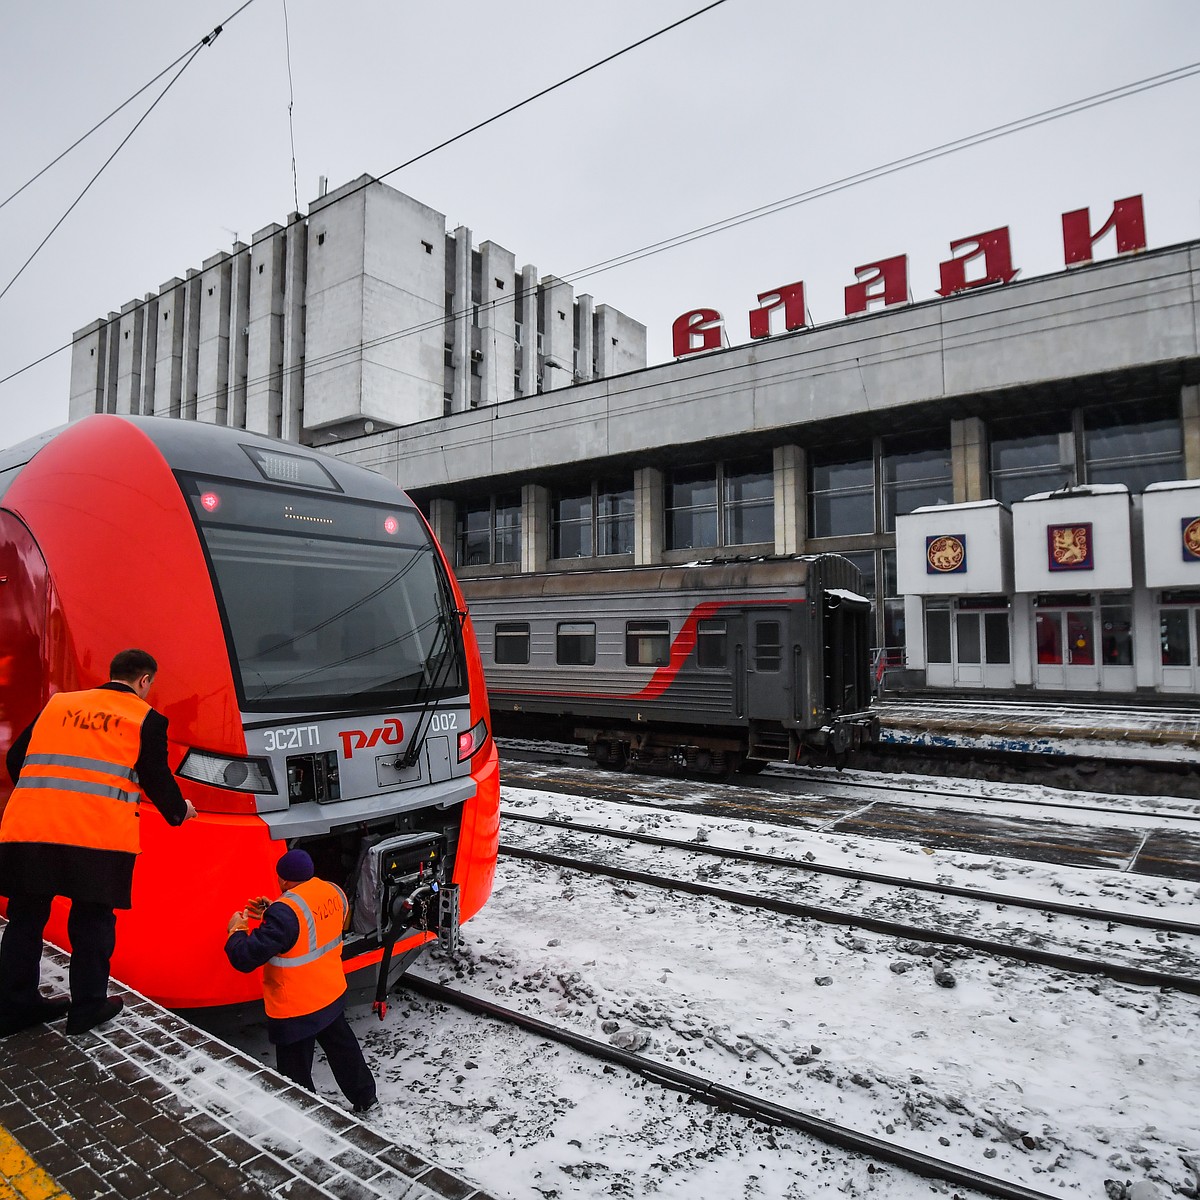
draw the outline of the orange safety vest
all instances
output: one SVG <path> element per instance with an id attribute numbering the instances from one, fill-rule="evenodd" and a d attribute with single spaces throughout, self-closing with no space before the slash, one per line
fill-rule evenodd
<path id="1" fill-rule="evenodd" d="M 21 773 L 0 821 L 0 842 L 51 843 L 100 850 L 139 853 L 140 845 L 138 806 L 141 796 L 135 767 L 141 748 L 141 728 L 151 705 L 131 692 L 103 689 L 54 694 L 35 722 Z"/>
<path id="2" fill-rule="evenodd" d="M 298 1017 L 320 1010 L 333 1002 L 347 990 L 341 955 L 344 925 L 348 908 L 345 894 L 335 885 L 315 877 L 291 888 L 277 901 L 290 907 L 299 920 L 300 932 L 296 942 L 290 950 L 269 960 L 263 967 L 264 1001 L 267 1016 L 274 1018 Z"/>

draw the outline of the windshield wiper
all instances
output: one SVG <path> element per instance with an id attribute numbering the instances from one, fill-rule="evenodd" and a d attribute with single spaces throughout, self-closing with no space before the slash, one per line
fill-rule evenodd
<path id="1" fill-rule="evenodd" d="M 416 728 L 410 738 L 408 747 L 399 764 L 400 769 L 407 769 L 415 764 L 424 743 L 439 698 L 438 693 L 456 660 L 462 661 L 462 630 L 469 611 L 454 606 L 449 591 L 443 582 L 442 591 L 448 606 L 439 613 L 439 627 L 444 640 L 431 670 L 427 672 L 424 684 L 420 690 L 428 699 L 417 701 L 422 705 L 417 720 Z M 452 613 L 455 621 L 449 620 Z"/>

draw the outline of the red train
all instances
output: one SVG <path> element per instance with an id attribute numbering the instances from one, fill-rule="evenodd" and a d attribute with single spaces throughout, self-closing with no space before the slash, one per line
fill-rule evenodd
<path id="1" fill-rule="evenodd" d="M 164 419 L 97 415 L 0 453 L 0 753 L 55 693 L 102 684 L 113 653 L 132 645 L 150 650 L 161 666 L 150 701 L 170 719 L 170 763 L 200 817 L 170 830 L 151 804 L 141 805 L 142 853 L 135 873 L 132 910 L 120 913 L 113 975 L 170 1008 L 233 1005 L 260 997 L 260 981 L 234 972 L 222 952 L 228 916 L 252 895 L 273 893 L 275 860 L 288 848 L 304 846 L 321 874 L 343 885 L 355 910 L 343 957 L 354 984 L 372 983 L 387 943 L 395 941 L 394 969 L 435 936 L 451 940 L 491 893 L 498 842 L 499 776 L 481 662 L 470 618 L 451 571 L 421 515 L 402 491 L 373 473 L 291 444 L 221 427 Z M 57 901 L 47 937 L 65 946 L 65 901 Z M 0 805 L 12 784 L 0 771 Z"/>

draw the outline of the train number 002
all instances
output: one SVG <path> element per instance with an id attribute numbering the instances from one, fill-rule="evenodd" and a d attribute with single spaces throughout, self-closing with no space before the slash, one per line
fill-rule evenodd
<path id="1" fill-rule="evenodd" d="M 456 729 L 458 725 L 458 714 L 451 712 L 441 712 L 433 714 L 431 721 L 431 731 L 451 731 Z"/>

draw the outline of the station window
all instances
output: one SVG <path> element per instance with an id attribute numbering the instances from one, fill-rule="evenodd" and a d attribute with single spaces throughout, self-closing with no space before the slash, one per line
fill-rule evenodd
<path id="1" fill-rule="evenodd" d="M 989 422 L 992 496 L 1006 505 L 1029 496 L 1074 485 L 1077 481 L 1075 446 L 1072 417 L 1069 412 L 1058 411 L 1044 414 L 1028 414 Z"/>
<path id="2" fill-rule="evenodd" d="M 727 625 L 725 620 L 710 619 L 699 621 L 697 625 L 696 645 L 697 665 L 702 668 L 711 669 L 724 669 L 727 665 Z"/>
<path id="3" fill-rule="evenodd" d="M 521 552 L 520 525 L 521 503 L 519 494 L 514 493 L 458 504 L 456 516 L 456 566 L 476 566 L 520 562 Z"/>
<path id="4" fill-rule="evenodd" d="M 626 666 L 664 666 L 670 661 L 670 627 L 667 621 L 636 620 L 626 622 Z"/>
<path id="5" fill-rule="evenodd" d="M 1115 405 L 1096 406 L 1083 410 L 1083 439 L 1086 481 L 1091 484 L 1123 484 L 1133 493 L 1141 493 L 1152 483 L 1182 478 L 1184 474 L 1182 431 L 1178 400 L 1147 398 Z"/>
<path id="6" fill-rule="evenodd" d="M 774 543 L 774 476 L 772 456 L 768 453 L 751 459 L 677 469 L 671 473 L 666 486 L 666 510 L 668 550 Z"/>
<path id="7" fill-rule="evenodd" d="M 555 492 L 552 501 L 552 558 L 574 558 L 633 553 L 634 500 L 632 480 L 627 477 L 597 480 L 588 485 Z"/>
<path id="8" fill-rule="evenodd" d="M 496 665 L 524 665 L 530 662 L 530 625 L 526 622 L 503 622 L 495 624 L 493 654 Z"/>
<path id="9" fill-rule="evenodd" d="M 925 616 L 926 650 L 926 661 L 932 664 L 948 664 L 952 663 L 950 628 L 950 607 L 948 601 L 936 602 L 927 600 Z"/>
<path id="10" fill-rule="evenodd" d="M 812 537 L 831 537 L 875 532 L 874 472 L 874 456 L 870 443 L 833 450 L 814 450 L 809 457 L 809 487 L 810 533 Z"/>
<path id="11" fill-rule="evenodd" d="M 596 661 L 596 635 L 594 622 L 562 622 L 557 625 L 556 648 L 556 662 L 560 665 L 594 665 Z"/>
<path id="12" fill-rule="evenodd" d="M 948 429 L 944 428 L 900 438 L 885 438 L 881 445 L 880 466 L 883 506 L 883 531 L 894 531 L 896 516 L 912 513 L 917 507 L 953 502 L 953 483 Z"/>

